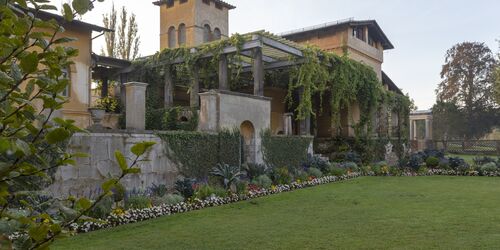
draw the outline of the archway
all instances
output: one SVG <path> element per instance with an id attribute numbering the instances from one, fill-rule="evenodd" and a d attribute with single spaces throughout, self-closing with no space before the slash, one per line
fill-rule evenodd
<path id="1" fill-rule="evenodd" d="M 253 125 L 250 121 L 244 121 L 240 126 L 240 131 L 242 139 L 242 163 L 255 163 L 256 150 L 255 143 L 255 129 Z"/>

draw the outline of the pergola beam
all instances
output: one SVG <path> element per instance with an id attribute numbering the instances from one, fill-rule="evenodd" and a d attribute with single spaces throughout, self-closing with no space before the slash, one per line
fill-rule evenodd
<path id="1" fill-rule="evenodd" d="M 298 57 L 303 57 L 303 54 L 301 50 L 295 48 L 275 40 L 265 37 L 261 36 L 261 37 L 263 44 L 269 46 L 273 48 Z"/>

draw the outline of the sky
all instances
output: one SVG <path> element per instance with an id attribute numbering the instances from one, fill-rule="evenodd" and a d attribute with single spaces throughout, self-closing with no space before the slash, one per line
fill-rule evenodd
<path id="1" fill-rule="evenodd" d="M 417 1 L 403 0 L 240 0 L 224 0 L 238 8 L 230 11 L 229 29 L 231 33 L 244 33 L 263 29 L 275 33 L 281 33 L 287 31 L 352 17 L 358 20 L 375 19 L 396 48 L 385 52 L 385 58 L 382 68 L 404 92 L 408 93 L 420 110 L 430 109 L 435 102 L 435 90 L 441 80 L 440 73 L 446 51 L 455 44 L 466 41 L 485 42 L 495 54 L 499 51 L 497 39 L 500 39 L 500 0 L 421 0 Z M 108 11 L 113 1 L 116 7 L 126 6 L 128 10 L 136 14 L 141 38 L 140 55 L 149 55 L 155 53 L 159 48 L 159 8 L 152 4 L 152 0 L 105 0 L 105 3 L 97 3 L 95 9 L 83 17 L 83 21 L 102 25 L 102 15 Z M 103 38 L 95 40 L 93 47 L 94 52 L 99 53 L 104 43 Z M 54 4 L 68 0 L 53 0 Z"/>

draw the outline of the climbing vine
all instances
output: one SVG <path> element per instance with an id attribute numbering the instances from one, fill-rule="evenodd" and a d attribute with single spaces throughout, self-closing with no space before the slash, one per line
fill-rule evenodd
<path id="1" fill-rule="evenodd" d="M 266 85 L 287 88 L 288 92 L 286 101 L 295 111 L 297 120 L 302 120 L 311 115 L 315 117 L 315 100 L 319 100 L 320 112 L 323 112 L 324 96 L 329 95 L 328 103 L 332 126 L 340 130 L 341 126 L 341 111 L 347 109 L 355 102 L 359 107 L 360 119 L 353 127 L 358 137 L 369 137 L 371 133 L 372 118 L 381 105 L 388 104 L 392 110 L 400 116 L 400 121 L 404 121 L 409 113 L 411 103 L 408 98 L 385 90 L 371 67 L 362 63 L 350 59 L 347 54 L 340 56 L 332 52 L 325 51 L 313 46 L 305 46 L 301 48 L 303 55 L 302 59 L 290 58 L 290 60 L 297 60 L 297 65 L 286 70 L 278 70 L 273 73 L 266 72 Z M 157 109 L 162 108 L 161 94 L 164 82 L 165 67 L 172 64 L 178 60 L 183 63 L 177 64 L 170 69 L 177 85 L 186 87 L 191 92 L 191 81 L 195 67 L 199 69 L 200 86 L 209 89 L 218 87 L 218 65 L 225 48 L 232 46 L 237 48 L 235 53 L 227 54 L 230 86 L 231 90 L 238 90 L 244 87 L 245 81 L 241 78 L 242 72 L 242 64 L 241 48 L 251 35 L 242 35 L 236 34 L 230 38 L 202 45 L 195 48 L 186 48 L 166 49 L 150 57 L 139 60 L 136 64 L 137 73 L 132 74 L 140 81 L 145 81 L 151 84 L 148 93 L 148 101 L 152 102 L 151 108 Z M 288 76 L 287 85 L 282 84 L 284 75 Z M 405 127 L 398 133 L 403 136 Z M 251 78 L 248 74 L 244 77 Z"/>

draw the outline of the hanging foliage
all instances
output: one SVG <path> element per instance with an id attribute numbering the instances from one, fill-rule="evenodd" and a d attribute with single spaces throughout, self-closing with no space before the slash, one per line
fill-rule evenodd
<path id="1" fill-rule="evenodd" d="M 296 60 L 297 65 L 285 70 L 277 70 L 266 74 L 266 85 L 287 88 L 288 92 L 286 100 L 290 107 L 294 107 L 297 119 L 302 120 L 309 116 L 315 116 L 313 101 L 319 96 L 320 107 L 324 107 L 323 97 L 326 93 L 330 96 L 329 101 L 332 126 L 340 129 L 341 110 L 349 108 L 354 104 L 359 105 L 360 119 L 353 127 L 358 137 L 370 137 L 372 119 L 379 106 L 390 101 L 391 109 L 395 109 L 400 116 L 405 119 L 409 113 L 411 103 L 407 97 L 394 94 L 384 89 L 376 74 L 371 67 L 351 59 L 347 55 L 339 56 L 332 52 L 327 52 L 313 46 L 303 46 L 301 50 L 303 54 L 302 59 L 292 58 L 288 60 Z M 230 86 L 233 91 L 243 88 L 244 82 L 240 77 L 242 73 L 242 57 L 239 51 L 250 36 L 237 34 L 228 39 L 221 40 L 191 48 L 166 49 L 150 57 L 139 60 L 136 64 L 138 72 L 134 75 L 143 81 L 150 83 L 151 95 L 161 96 L 164 80 L 164 67 L 172 64 L 178 60 L 183 62 L 171 68 L 176 84 L 186 86 L 189 93 L 191 86 L 191 79 L 195 67 L 199 69 L 200 84 L 207 89 L 219 87 L 217 74 L 219 62 L 225 48 L 232 46 L 238 48 L 235 53 L 227 54 L 229 69 Z M 282 84 L 284 75 L 288 75 L 288 86 Z M 161 109 L 162 101 L 154 99 L 153 103 L 159 103 Z M 404 134 L 404 128 L 399 133 Z M 260 35 L 265 36 L 266 32 Z"/>

